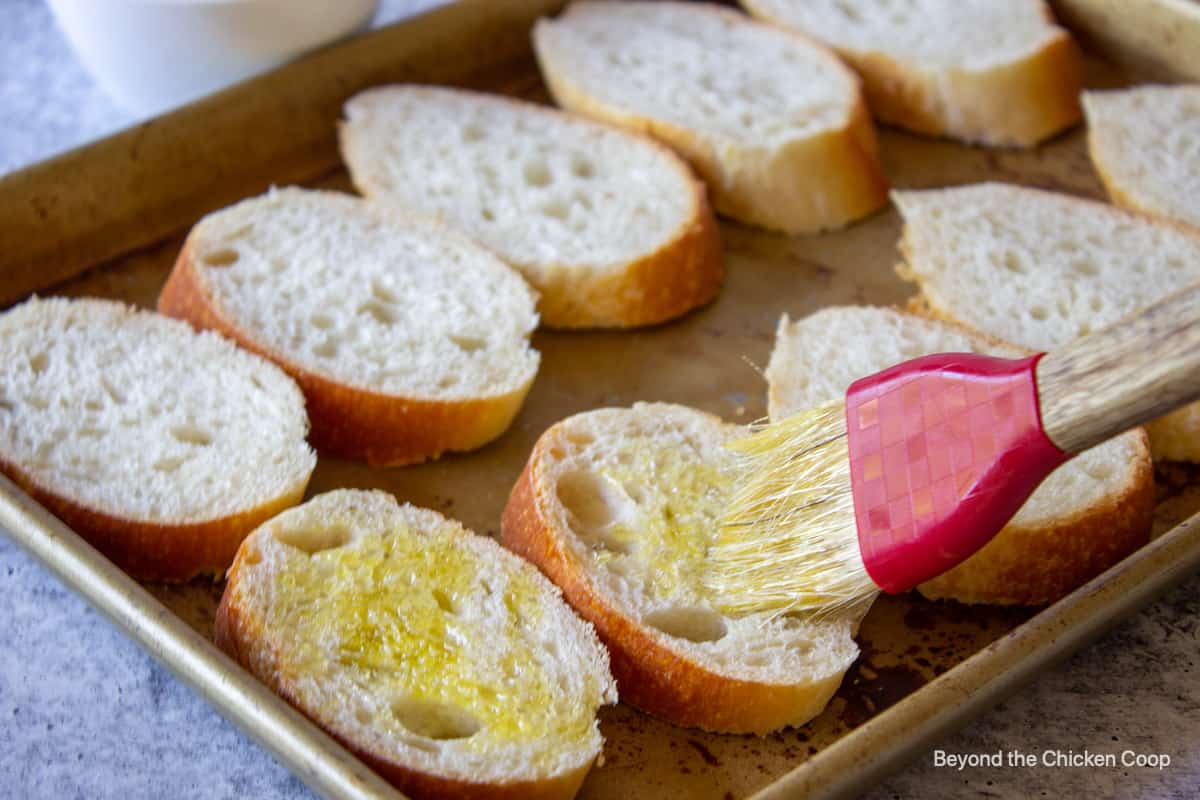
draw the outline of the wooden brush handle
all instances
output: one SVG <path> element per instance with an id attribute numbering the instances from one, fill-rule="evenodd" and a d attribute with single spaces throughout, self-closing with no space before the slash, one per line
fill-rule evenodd
<path id="1" fill-rule="evenodd" d="M 1047 435 L 1060 449 L 1071 454 L 1079 453 L 1128 429 L 1144 423 L 1200 397 L 1200 283 L 1180 291 L 1107 329 L 1085 336 L 1060 349 L 1047 353 L 1037 364 L 1036 375 L 1043 427 Z"/>

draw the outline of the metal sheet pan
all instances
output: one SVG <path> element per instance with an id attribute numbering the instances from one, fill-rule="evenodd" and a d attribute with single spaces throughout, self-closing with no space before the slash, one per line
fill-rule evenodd
<path id="1" fill-rule="evenodd" d="M 188 227 L 203 213 L 279 182 L 350 188 L 338 165 L 333 131 L 342 101 L 362 87 L 397 80 L 448 82 L 544 100 L 527 39 L 533 19 L 562 5 L 548 0 L 479 0 L 457 4 L 322 52 L 172 114 L 0 180 L 0 304 L 36 291 L 111 297 L 152 306 Z M 1162 472 L 1155 541 L 1099 579 L 1047 609 L 972 608 L 911 597 L 883 597 L 862 625 L 862 655 L 825 713 L 804 727 L 764 737 L 722 736 L 677 728 L 620 705 L 602 713 L 606 761 L 589 776 L 580 796 L 589 798 L 850 796 L 875 782 L 929 745 L 1200 566 L 1200 517 L 1183 522 L 1200 507 L 1200 473 L 1175 466 Z M 322 457 L 309 493 L 345 486 L 385 489 L 406 500 L 443 511 L 483 534 L 495 534 L 504 502 L 537 435 L 556 420 L 581 410 L 648 399 L 686 403 L 740 422 L 764 414 L 763 385 L 755 367 L 766 363 L 779 313 L 797 316 L 836 303 L 902 304 L 912 290 L 892 272 L 900 219 L 889 209 L 838 233 L 790 239 L 730 224 L 723 225 L 729 277 L 715 303 L 672 324 L 627 333 L 536 333 L 543 365 L 526 406 L 510 431 L 486 449 L 420 466 L 387 470 Z M 347 753 L 212 647 L 212 621 L 220 584 L 137 585 L 6 481 L 0 479 L 0 527 L 325 796 L 354 798 L 399 796 Z M 898 187 L 938 186 L 993 179 L 1101 197 L 1078 130 L 1030 152 L 983 150 L 884 129 L 881 136 L 885 169 Z M 1128 75 L 1094 59 L 1087 65 L 1090 85 L 1120 85 Z"/>

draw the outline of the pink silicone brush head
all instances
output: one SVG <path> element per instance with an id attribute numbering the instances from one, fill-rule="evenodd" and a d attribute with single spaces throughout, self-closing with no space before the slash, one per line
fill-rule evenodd
<path id="1" fill-rule="evenodd" d="M 939 354 L 909 361 L 852 384 L 843 403 L 830 404 L 769 425 L 733 446 L 746 456 L 745 479 L 735 491 L 710 556 L 709 588 L 727 613 L 747 613 L 760 610 L 836 612 L 871 602 L 877 591 L 904 592 L 962 562 L 997 534 L 1047 475 L 1069 458 L 1045 436 L 1040 418 L 1034 369 L 1039 356 L 1013 360 L 966 354 Z"/>

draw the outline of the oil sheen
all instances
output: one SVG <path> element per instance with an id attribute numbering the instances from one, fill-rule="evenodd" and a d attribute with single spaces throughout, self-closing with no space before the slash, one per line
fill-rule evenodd
<path id="1" fill-rule="evenodd" d="M 592 728 L 592 709 L 575 696 L 566 701 L 546 662 L 549 657 L 537 634 L 546 594 L 527 574 L 500 572 L 483 563 L 483 556 L 460 545 L 448 530 L 416 534 L 406 531 L 362 538 L 350 544 L 309 555 L 297 554 L 277 576 L 271 608 L 273 628 L 293 634 L 297 670 L 318 676 L 336 671 L 375 696 L 394 698 L 388 708 L 377 710 L 369 722 L 393 734 L 439 740 L 465 739 L 468 747 L 483 747 L 490 741 L 577 741 Z"/>
<path id="2" fill-rule="evenodd" d="M 615 521 L 606 532 L 606 539 L 617 546 L 592 551 L 599 565 L 610 566 L 614 560 L 633 558 L 641 564 L 654 566 L 649 575 L 649 590 L 653 596 L 662 599 L 677 596 L 686 586 L 693 590 L 701 587 L 708 549 L 715 540 L 718 520 L 730 494 L 734 473 L 730 463 L 715 464 L 687 445 L 669 447 L 648 437 L 630 437 L 623 441 L 616 454 L 617 458 L 601 469 L 602 476 L 636 504 L 636 511 Z"/>

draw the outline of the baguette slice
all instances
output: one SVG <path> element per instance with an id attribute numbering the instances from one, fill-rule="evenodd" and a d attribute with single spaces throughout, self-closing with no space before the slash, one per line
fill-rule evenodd
<path id="1" fill-rule="evenodd" d="M 533 34 L 542 73 L 556 101 L 565 108 L 649 134 L 664 141 L 688 159 L 707 182 L 717 211 L 740 221 L 793 234 L 841 227 L 887 204 L 886 182 L 879 164 L 875 131 L 854 74 L 825 48 L 805 38 L 755 22 L 738 13 L 709 5 L 674 2 L 575 2 L 556 20 L 539 20 Z"/>
<path id="2" fill-rule="evenodd" d="M 1035 492 L 999 535 L 965 562 L 918 588 L 926 597 L 954 599 L 965 603 L 1036 604 L 1051 603 L 1110 567 L 1148 541 L 1155 502 L 1153 472 L 1145 433 L 1138 428 L 1088 451 L 1056 470 Z M 840 398 L 853 381 L 918 356 L 941 352 L 977 352 L 1006 357 L 1022 357 L 1028 352 L 953 324 L 875 307 L 832 307 L 793 322 L 783 315 L 766 374 L 769 384 L 769 413 L 773 420 Z"/>
<path id="3" fill-rule="evenodd" d="M 561 328 L 655 325 L 709 302 L 718 292 L 723 270 L 719 233 L 702 185 L 676 154 L 649 139 L 530 103 L 464 91 L 413 86 L 373 88 L 350 99 L 340 131 L 342 153 L 357 188 L 365 195 L 405 210 L 436 214 L 494 251 L 519 270 L 540 293 L 539 312 L 543 324 Z"/>
<path id="4" fill-rule="evenodd" d="M 267 522 L 246 539 L 231 570 L 217 614 L 215 636 L 219 646 L 390 781 L 415 798 L 572 798 L 603 746 L 595 717 L 598 706 L 616 701 L 607 656 L 590 626 L 579 620 L 563 602 L 559 591 L 534 569 L 496 544 L 435 512 L 399 503 L 387 493 L 343 490 L 323 494 Z"/>
<path id="5" fill-rule="evenodd" d="M 627 409 L 602 409 L 575 415 L 549 428 L 538 441 L 504 511 L 502 543 L 539 566 L 563 591 L 569 604 L 593 624 L 609 649 L 622 701 L 677 724 L 721 732 L 766 732 L 788 725 L 800 725 L 823 710 L 859 651 L 852 637 L 858 619 L 835 619 L 817 622 L 804 617 L 763 613 L 728 619 L 716 611 L 702 584 L 704 561 L 734 476 L 734 455 L 722 445 L 731 438 L 745 435 L 746 430 L 689 408 L 665 404 L 637 404 Z"/>
<path id="6" fill-rule="evenodd" d="M 291 189 L 271 191 L 205 217 L 193 228 L 158 302 L 162 312 L 217 331 L 274 361 L 295 378 L 307 397 L 314 444 L 323 451 L 380 465 L 415 463 L 448 451 L 475 449 L 500 435 L 516 416 L 535 376 L 540 357 L 528 344 L 535 325 L 534 296 L 519 275 L 486 251 L 431 223 L 398 217 L 347 194 Z"/>
<path id="7" fill-rule="evenodd" d="M 213 333 L 197 334 L 185 324 L 107 300 L 33 299 L 0 315 L 0 470 L 125 571 L 142 580 L 182 580 L 226 570 L 244 536 L 264 520 L 301 500 L 316 459 L 305 440 L 308 425 L 303 398 L 295 383 L 271 363 L 241 350 Z"/>
<path id="8" fill-rule="evenodd" d="M 910 0 L 886 5 L 875 0 L 741 0 L 754 15 L 821 40 L 836 50 L 862 76 L 869 105 L 878 119 L 919 132 L 983 144 L 1028 147 L 1080 121 L 1081 66 L 1079 53 L 1068 33 L 1056 25 L 1043 0 Z"/>
<path id="9" fill-rule="evenodd" d="M 1088 122 L 1088 144 L 1092 161 L 1114 203 L 1127 209 L 1183 223 L 1200 230 L 1200 85 L 1184 86 L 1144 86 L 1126 90 L 1088 92 L 1083 95 L 1083 104 Z"/>
<path id="10" fill-rule="evenodd" d="M 962 322 L 984 333 L 1033 350 L 1048 350 L 1111 324 L 1200 279 L 1200 236 L 1182 228 L 1158 223 L 1101 203 L 1033 189 L 990 183 L 947 189 L 893 193 L 905 223 L 899 248 L 906 262 L 897 269 L 903 276 L 920 284 L 923 307 L 934 315 Z M 1200 462 L 1200 404 L 1189 405 L 1146 425 L 1153 454 L 1159 458 Z"/>

